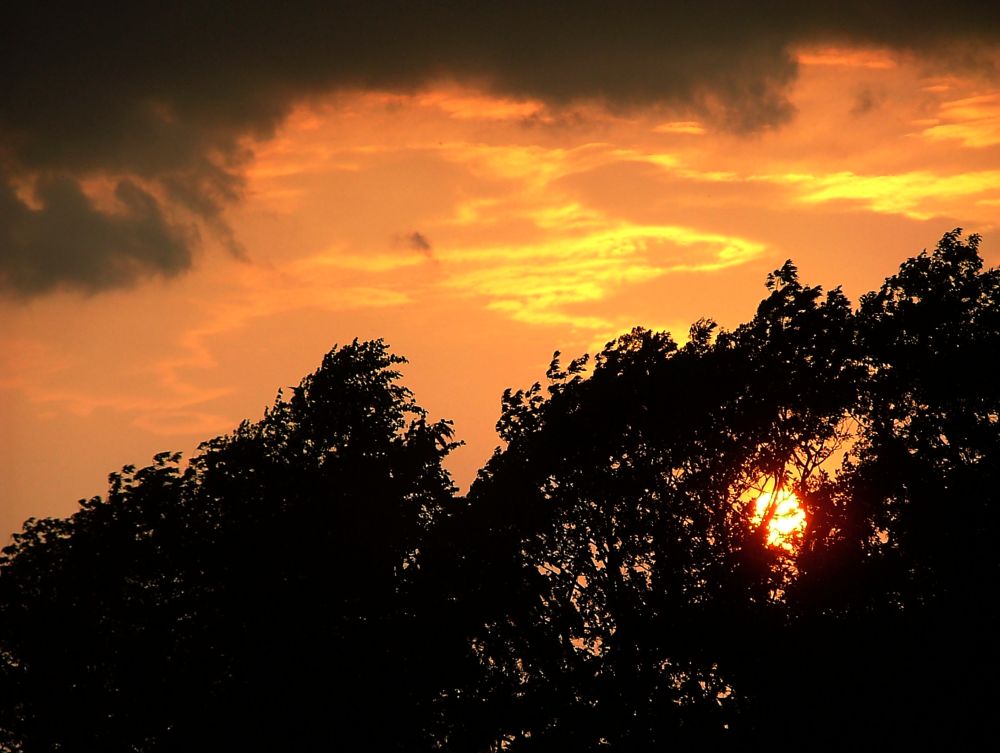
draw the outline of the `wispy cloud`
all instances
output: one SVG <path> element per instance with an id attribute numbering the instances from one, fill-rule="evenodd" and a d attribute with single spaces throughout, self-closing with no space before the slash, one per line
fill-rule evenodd
<path id="1" fill-rule="evenodd" d="M 676 134 L 697 135 L 703 135 L 708 131 L 699 121 L 687 121 L 672 121 L 659 124 L 652 129 L 654 133 Z"/>
<path id="2" fill-rule="evenodd" d="M 838 201 L 851 202 L 863 205 L 873 211 L 886 214 L 899 214 L 913 219 L 924 220 L 937 216 L 949 206 L 948 202 L 978 197 L 979 200 L 1000 195 L 1000 171 L 990 170 L 947 175 L 924 170 L 888 175 L 858 175 L 848 171 L 816 176 L 791 175 L 787 176 L 772 176 L 766 179 L 776 182 L 788 182 L 799 189 L 798 200 L 808 204 L 819 204 Z"/>
<path id="3" fill-rule="evenodd" d="M 987 94 L 950 101 L 943 103 L 933 123 L 921 131 L 922 135 L 930 141 L 954 140 L 969 148 L 977 149 L 1000 145 L 1000 91 Z"/>
<path id="4" fill-rule="evenodd" d="M 703 232 L 679 226 L 636 226 L 622 223 L 599 231 L 573 237 L 564 237 L 536 244 L 455 249 L 441 249 L 441 259 L 458 268 L 443 284 L 467 295 L 485 298 L 489 309 L 500 311 L 519 321 L 543 325 L 562 324 L 578 329 L 610 329 L 613 321 L 606 316 L 578 310 L 580 304 L 597 304 L 628 285 L 642 283 L 670 274 L 715 271 L 747 263 L 763 254 L 765 245 L 744 239 Z M 620 316 L 614 316 L 614 323 L 620 326 Z"/>
<path id="5" fill-rule="evenodd" d="M 799 51 L 796 55 L 796 60 L 800 65 L 811 66 L 829 66 L 861 69 L 884 70 L 896 68 L 898 64 L 896 58 L 888 49 L 864 49 L 837 47 L 827 47 Z"/>

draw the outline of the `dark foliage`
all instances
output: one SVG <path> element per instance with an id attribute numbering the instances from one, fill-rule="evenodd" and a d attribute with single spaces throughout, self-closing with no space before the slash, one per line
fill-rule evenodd
<path id="1" fill-rule="evenodd" d="M 5 696 L 0 719 L 12 749 L 31 751 L 176 751 L 321 750 L 337 744 L 346 749 L 410 750 L 421 672 L 400 671 L 418 656 L 406 646 L 411 617 L 402 607 L 409 571 L 415 567 L 421 535 L 449 503 L 454 491 L 439 462 L 453 445 L 448 423 L 428 423 L 392 368 L 403 360 L 389 354 L 383 343 L 356 343 L 328 353 L 320 369 L 270 408 L 263 419 L 207 443 L 185 469 L 176 455 L 160 454 L 152 467 L 113 474 L 108 497 L 91 499 L 69 520 L 30 521 L 4 553 L 0 583 L 0 616 Z"/>
<path id="2" fill-rule="evenodd" d="M 845 747 L 861 740 L 873 745 L 966 750 L 993 736 L 989 725 L 999 696 L 996 688 L 998 612 L 995 604 L 1000 538 L 1000 385 L 991 372 L 1000 352 L 1000 272 L 982 269 L 978 235 L 963 240 L 958 230 L 945 235 L 935 250 L 910 259 L 877 291 L 863 297 L 857 316 L 859 352 L 865 372 L 854 411 L 858 422 L 857 440 L 836 482 L 827 484 L 799 564 L 801 573 L 790 592 L 790 612 L 801 624 L 793 634 L 794 648 L 803 659 L 795 664 L 792 684 L 799 691 L 787 712 L 795 724 L 785 730 L 802 738 L 817 708 L 835 709 L 839 716 L 830 739 Z"/>
<path id="3" fill-rule="evenodd" d="M 976 238 L 953 231 L 934 250 L 911 259 L 854 310 L 841 292 L 803 285 L 790 261 L 768 277 L 768 293 L 751 321 L 727 333 L 710 321 L 696 322 L 682 347 L 667 334 L 634 329 L 591 359 L 553 360 L 543 384 L 504 393 L 498 431 L 503 443 L 461 500 L 440 463 L 454 445 L 448 422 L 431 423 L 396 379 L 398 362 L 381 342 L 355 344 L 330 352 L 319 369 L 254 423 L 205 444 L 188 465 L 164 452 L 147 468 L 112 474 L 108 497 L 89 500 L 68 520 L 29 521 L 0 559 L 0 749 L 25 751 L 646 751 L 663 749 L 956 747 L 989 735 L 996 700 L 997 489 L 1000 482 L 1000 388 L 990 369 L 1000 350 L 1000 272 L 983 269 Z M 767 542 L 775 505 L 756 511 L 756 497 L 779 488 L 794 490 L 809 518 L 806 528 L 782 547 Z"/>

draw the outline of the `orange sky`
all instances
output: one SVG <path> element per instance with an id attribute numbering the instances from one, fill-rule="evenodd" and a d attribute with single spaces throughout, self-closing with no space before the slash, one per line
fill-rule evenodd
<path id="1" fill-rule="evenodd" d="M 409 360 L 404 379 L 433 417 L 452 417 L 465 444 L 449 464 L 463 489 L 496 444 L 494 429 L 502 389 L 540 379 L 554 349 L 578 356 L 637 324 L 684 334 L 692 321 L 707 315 L 730 327 L 752 316 L 766 273 L 791 257 L 808 284 L 843 285 L 852 301 L 953 226 L 983 234 L 986 262 L 995 265 L 1000 244 L 1000 91 L 994 78 L 936 70 L 923 61 L 877 49 L 800 49 L 799 72 L 788 96 L 798 112 L 788 123 L 749 135 L 733 135 L 667 107 L 610 111 L 595 104 L 553 106 L 446 83 L 405 94 L 346 90 L 298 105 L 273 138 L 245 142 L 252 152 L 244 198 L 228 206 L 226 217 L 245 253 L 235 257 L 208 231 L 190 274 L 90 296 L 61 291 L 28 299 L 0 299 L 0 487 L 0 538 L 31 516 L 70 514 L 78 498 L 104 492 L 107 473 L 168 448 L 191 452 L 198 442 L 260 415 L 279 387 L 296 384 L 335 343 L 380 336 Z M 107 185 L 97 178 L 85 185 L 93 201 L 114 204 Z"/>

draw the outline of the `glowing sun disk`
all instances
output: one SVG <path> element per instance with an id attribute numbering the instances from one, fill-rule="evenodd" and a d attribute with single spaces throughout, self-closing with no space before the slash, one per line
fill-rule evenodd
<path id="1" fill-rule="evenodd" d="M 760 525 L 770 513 L 770 518 L 767 524 L 767 545 L 779 547 L 792 551 L 794 547 L 794 541 L 806 528 L 806 514 L 799 500 L 790 489 L 781 489 L 776 492 L 764 492 L 755 500 L 753 522 Z"/>

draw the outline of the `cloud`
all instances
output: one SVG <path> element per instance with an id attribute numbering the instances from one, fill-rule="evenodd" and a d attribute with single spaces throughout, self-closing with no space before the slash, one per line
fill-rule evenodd
<path id="1" fill-rule="evenodd" d="M 421 253 L 429 256 L 432 251 L 432 246 L 429 240 L 419 232 L 415 231 L 405 236 L 405 241 L 408 247 Z"/>
<path id="2" fill-rule="evenodd" d="M 190 232 L 171 223 L 165 218 L 157 200 L 132 182 L 124 180 L 117 183 L 113 194 L 119 207 L 113 211 L 100 211 L 76 182 L 66 177 L 42 180 L 35 189 L 35 207 L 29 206 L 10 185 L 0 187 L 0 286 L 25 296 L 46 292 L 61 285 L 69 285 L 90 292 L 129 283 L 146 274 L 176 275 L 191 265 Z"/>
<path id="3" fill-rule="evenodd" d="M 336 89 L 373 89 L 412 92 L 441 79 L 456 80 L 511 97 L 537 99 L 552 107 L 592 99 L 618 108 L 663 103 L 709 127 L 748 132 L 780 125 L 794 114 L 787 93 L 798 72 L 795 48 L 812 44 L 869 46 L 935 57 L 952 65 L 985 65 L 1000 31 L 1000 9 L 973 1 L 811 4 L 787 1 L 750 3 L 734 0 L 678 3 L 516 0 L 470 3 L 390 0 L 340 1 L 285 8 L 269 3 L 244 3 L 230 9 L 214 4 L 19 4 L 6 8 L 0 31 L 0 64 L 5 75 L 0 103 L 0 270 L 5 288 L 27 297 L 62 286 L 92 291 L 128 285 L 151 275 L 174 275 L 190 266 L 197 235 L 184 229 L 194 221 L 239 251 L 222 216 L 226 207 L 240 199 L 252 142 L 270 138 L 293 105 Z M 83 185 L 95 177 L 116 182 L 121 191 L 115 211 L 87 200 Z M 38 202 L 26 198 L 16 187 L 38 182 Z M 495 117 L 525 117 L 515 102 Z"/>
<path id="4" fill-rule="evenodd" d="M 879 108 L 885 100 L 885 95 L 879 92 L 874 91 L 869 87 L 862 87 L 855 93 L 854 102 L 850 110 L 850 114 L 854 116 L 859 117 L 869 114 Z"/>
<path id="5" fill-rule="evenodd" d="M 956 198 L 964 200 L 978 195 L 988 200 L 1000 184 L 1000 171 L 989 170 L 948 175 L 924 170 L 888 175 L 858 175 L 847 171 L 813 177 L 789 176 L 789 183 L 801 185 L 800 201 L 811 205 L 837 201 L 856 202 L 866 205 L 873 211 L 885 214 L 898 214 L 917 220 L 925 220 L 940 214 L 943 201 Z M 774 176 L 777 182 L 783 179 L 779 176 Z"/>
<path id="6" fill-rule="evenodd" d="M 542 243 L 441 250 L 443 261 L 459 270 L 445 281 L 444 285 L 461 293 L 488 299 L 486 307 L 522 322 L 546 325 L 568 325 L 577 330 L 597 330 L 609 335 L 628 325 L 628 321 L 614 321 L 595 313 L 591 308 L 623 288 L 648 282 L 669 274 L 712 272 L 745 264 L 761 257 L 766 250 L 763 244 L 743 238 L 704 232 L 682 226 L 648 226 L 619 223 L 582 235 L 557 237 Z M 581 305 L 589 309 L 583 313 L 576 309 Z"/>
<path id="7" fill-rule="evenodd" d="M 949 140 L 961 141 L 966 148 L 985 148 L 1000 144 L 1000 94 L 992 93 L 944 103 L 933 125 L 925 129 L 921 134 L 930 141 Z"/>

